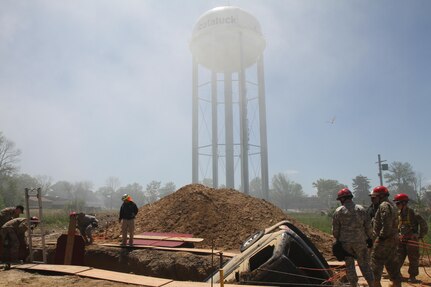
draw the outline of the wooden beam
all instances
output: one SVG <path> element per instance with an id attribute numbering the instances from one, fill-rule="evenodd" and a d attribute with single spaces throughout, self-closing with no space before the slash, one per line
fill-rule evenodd
<path id="1" fill-rule="evenodd" d="M 84 271 L 75 275 L 81 276 L 98 279 L 100 279 L 118 282 L 133 284 L 150 287 L 155 287 L 164 286 L 174 280 L 152 277 L 144 276 L 126 273 L 117 272 L 99 269 L 89 269 L 91 270 Z"/>
<path id="2" fill-rule="evenodd" d="M 119 247 L 123 248 L 140 249 L 149 249 L 162 250 L 173 251 L 180 252 L 178 251 L 187 252 L 201 254 L 212 254 L 212 250 L 210 249 L 188 248 L 178 248 L 162 247 L 154 246 L 136 245 L 130 246 L 111 243 L 105 243 L 101 244 L 97 244 L 99 245 L 109 247 Z M 239 254 L 235 253 L 229 252 L 227 252 L 220 250 L 214 250 L 214 254 L 219 254 L 217 253 L 223 252 L 223 256 L 228 257 L 234 257 Z"/>
<path id="3" fill-rule="evenodd" d="M 72 262 L 72 258 L 74 246 L 77 219 L 76 218 L 76 214 L 70 215 L 70 219 L 68 231 L 67 240 L 65 249 L 64 260 L 64 264 L 69 266 Z"/>
<path id="4" fill-rule="evenodd" d="M 197 238 L 177 237 L 162 236 L 148 235 L 134 235 L 134 239 L 142 239 L 160 241 L 176 241 L 185 242 L 198 243 L 203 241 L 205 239 L 201 238 Z M 122 238 L 121 234 L 120 237 L 121 238 Z"/>
<path id="5" fill-rule="evenodd" d="M 145 287 L 211 287 L 211 283 L 187 281 L 175 281 L 168 279 L 138 275 L 93 268 L 85 266 L 65 265 L 41 264 L 23 264 L 19 265 L 13 265 L 12 267 L 17 269 L 47 271 L 80 276 L 81 277 L 85 277 L 104 280 L 125 283 L 137 285 Z M 240 285 L 246 287 L 262 287 L 264 286 L 248 285 Z M 239 285 L 224 284 L 225 287 L 235 287 Z M 219 283 L 212 285 L 215 287 L 219 286 Z"/>

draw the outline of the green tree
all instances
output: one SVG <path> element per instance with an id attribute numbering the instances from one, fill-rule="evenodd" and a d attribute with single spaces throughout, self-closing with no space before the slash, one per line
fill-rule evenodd
<path id="1" fill-rule="evenodd" d="M 52 178 L 49 176 L 43 175 L 45 176 L 40 175 L 38 176 L 36 176 L 37 183 L 38 183 L 37 187 L 40 187 L 42 195 L 46 196 L 51 189 L 52 185 Z"/>
<path id="2" fill-rule="evenodd" d="M 355 200 L 357 203 L 366 204 L 368 205 L 370 203 L 369 194 L 371 188 L 370 184 L 370 180 L 365 176 L 359 175 L 353 179 L 352 185 L 353 189 L 353 193 L 355 197 Z"/>
<path id="3" fill-rule="evenodd" d="M 401 193 L 406 193 L 412 200 L 417 200 L 417 193 L 415 189 L 415 185 L 417 181 L 415 173 L 412 168 L 410 164 L 406 162 L 399 162 L 395 161 L 390 164 L 388 172 L 384 176 L 386 180 L 387 184 L 389 188 L 394 194 Z"/>
<path id="4" fill-rule="evenodd" d="M 2 176 L 12 175 L 14 173 L 18 170 L 17 164 L 19 160 L 19 156 L 21 153 L 21 151 L 15 147 L 15 143 L 9 140 L 4 136 L 2 132 L 0 132 L 0 181 Z"/>
<path id="5" fill-rule="evenodd" d="M 303 190 L 301 185 L 293 181 L 288 179 L 287 175 L 281 173 L 277 173 L 279 174 L 274 175 L 272 179 L 272 198 L 273 203 L 277 205 L 282 209 L 295 208 L 295 202 L 305 197 Z"/>
<path id="6" fill-rule="evenodd" d="M 73 199 L 76 205 L 75 208 L 76 211 L 81 211 L 85 208 L 86 204 L 89 200 L 92 200 L 94 195 L 92 191 L 93 185 L 90 181 L 81 181 L 75 183 L 73 189 Z"/>
<path id="7" fill-rule="evenodd" d="M 48 195 L 50 196 L 62 198 L 67 199 L 73 199 L 73 184 L 67 181 L 59 181 L 52 185 L 48 191 Z"/>
<path id="8" fill-rule="evenodd" d="M 102 201 L 105 208 L 107 209 L 112 208 L 113 203 L 110 199 L 114 200 L 115 199 L 111 198 L 111 192 L 110 188 L 106 186 L 102 186 L 95 192 L 97 197 Z M 116 199 L 120 201 L 121 201 L 121 197 L 120 197 Z"/>
<path id="9" fill-rule="evenodd" d="M 161 188 L 160 189 L 160 197 L 163 197 L 173 193 L 176 191 L 176 185 L 172 182 L 168 182 Z"/>
<path id="10" fill-rule="evenodd" d="M 115 199 L 117 190 L 120 186 L 120 182 L 119 178 L 112 176 L 110 176 L 106 181 L 105 185 L 107 188 L 109 195 L 109 208 L 112 209 L 113 209 L 114 205 L 117 205 L 117 201 Z"/>
<path id="11" fill-rule="evenodd" d="M 336 200 L 337 192 L 341 189 L 347 187 L 346 185 L 340 183 L 336 180 L 328 179 L 318 179 L 317 181 L 312 183 L 313 187 L 317 189 L 317 195 L 320 200 L 324 204 L 329 208 L 337 205 Z"/>
<path id="12" fill-rule="evenodd" d="M 144 192 L 144 195 L 147 203 L 151 203 L 156 201 L 160 199 L 160 192 L 161 182 L 159 181 L 154 181 L 154 180 L 147 184 L 146 189 Z"/>
<path id="13" fill-rule="evenodd" d="M 261 178 L 259 177 L 254 177 L 250 182 L 249 187 L 250 195 L 259 198 L 264 198 L 263 192 L 262 191 L 262 187 Z"/>
<path id="14" fill-rule="evenodd" d="M 25 174 L 14 174 L 16 175 L 3 177 L 4 180 L 2 180 L 1 185 L 4 203 L 7 206 L 13 206 L 19 204 L 24 204 L 25 188 L 33 188 L 38 187 L 37 180 L 29 175 Z"/>
<path id="15" fill-rule="evenodd" d="M 13 186 L 13 177 L 18 169 L 17 165 L 21 151 L 15 147 L 15 143 L 9 140 L 5 137 L 0 130 L 0 207 L 6 206 L 11 202 L 17 202 L 14 200 L 20 196 L 15 195 L 11 189 L 11 186 Z"/>

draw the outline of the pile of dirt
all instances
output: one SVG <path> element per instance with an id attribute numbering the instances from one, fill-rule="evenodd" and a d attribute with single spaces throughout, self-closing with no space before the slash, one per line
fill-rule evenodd
<path id="1" fill-rule="evenodd" d="M 140 210 L 135 221 L 136 234 L 143 232 L 162 232 L 191 233 L 196 237 L 205 238 L 203 242 L 195 246 L 202 248 L 210 248 L 213 241 L 215 248 L 227 250 L 238 250 L 243 241 L 250 235 L 257 231 L 264 229 L 282 220 L 289 220 L 305 233 L 327 259 L 332 258 L 330 248 L 332 239 L 329 235 L 304 225 L 289 217 L 280 209 L 267 201 L 246 195 L 233 189 L 216 189 L 197 184 L 191 184 L 181 188 L 174 193 L 163 198 L 156 202 L 143 206 Z M 118 239 L 121 233 L 120 224 L 114 223 L 104 232 L 109 239 Z"/>

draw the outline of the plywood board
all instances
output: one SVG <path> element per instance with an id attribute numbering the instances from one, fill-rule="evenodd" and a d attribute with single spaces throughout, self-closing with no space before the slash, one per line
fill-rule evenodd
<path id="1" fill-rule="evenodd" d="M 112 281 L 119 282 L 142 285 L 150 287 L 155 287 L 164 286 L 173 281 L 169 279 L 158 278 L 138 275 L 125 273 L 111 271 L 99 269 L 89 269 L 91 270 L 84 271 L 77 274 L 78 276 L 82 276 L 87 277 Z"/>
<path id="2" fill-rule="evenodd" d="M 154 246 L 165 247 L 178 247 L 182 246 L 186 244 L 185 242 L 174 241 L 170 241 L 164 240 L 163 241 L 157 240 L 152 240 L 138 239 L 134 239 L 134 245 Z"/>
<path id="3" fill-rule="evenodd" d="M 152 246 L 136 245 L 132 246 L 116 244 L 112 243 L 105 243 L 103 244 L 98 244 L 100 245 L 110 247 L 134 248 L 137 249 L 149 249 L 164 250 L 171 251 L 184 252 L 188 252 L 200 254 L 211 254 L 213 250 L 209 249 L 189 248 L 174 248 L 164 247 Z M 218 256 L 218 253 L 223 252 L 223 256 L 228 257 L 233 257 L 237 255 L 239 255 L 238 254 L 230 252 L 226 252 L 219 250 L 214 250 L 214 254 Z"/>
<path id="4" fill-rule="evenodd" d="M 63 273 L 68 274 L 74 274 L 87 270 L 91 269 L 91 267 L 84 266 L 68 265 L 45 264 L 44 264 L 36 264 L 36 265 L 26 268 L 26 269 L 42 271 L 47 271 Z"/>
<path id="5" fill-rule="evenodd" d="M 163 236 L 149 235 L 134 235 L 134 239 L 140 239 L 153 240 L 157 240 L 164 241 L 162 240 L 175 241 L 186 242 L 197 243 L 201 242 L 205 239 L 201 238 L 197 238 L 177 237 Z M 121 238 L 122 238 L 121 234 L 120 237 Z"/>
<path id="6" fill-rule="evenodd" d="M 155 232 L 144 232 L 140 234 L 134 234 L 137 235 L 143 235 L 158 236 L 162 236 L 177 237 L 181 237 L 192 238 L 193 236 L 193 234 L 177 233 L 173 233 Z"/>
<path id="7" fill-rule="evenodd" d="M 34 266 L 38 265 L 39 264 L 29 263 L 31 264 L 24 264 L 12 265 L 12 268 L 21 269 L 27 269 Z"/>
<path id="8" fill-rule="evenodd" d="M 173 282 L 166 284 L 168 285 L 163 285 L 163 287 L 211 287 L 211 283 L 200 282 L 182 281 L 173 281 Z M 223 285 L 226 287 L 238 287 L 239 285 L 225 284 Z M 219 287 L 220 285 L 220 283 L 213 283 L 213 287 Z M 259 286 L 253 285 L 253 287 L 262 287 L 264 286 Z M 240 285 L 241 286 L 252 286 L 250 285 Z"/>

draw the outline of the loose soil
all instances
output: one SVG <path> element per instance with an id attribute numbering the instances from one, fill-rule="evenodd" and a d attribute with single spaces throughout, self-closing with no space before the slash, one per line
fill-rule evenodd
<path id="1" fill-rule="evenodd" d="M 159 232 L 190 233 L 197 237 L 204 238 L 204 242 L 194 245 L 199 248 L 213 248 L 238 252 L 241 244 L 247 237 L 257 231 L 268 227 L 282 220 L 289 220 L 303 232 L 316 246 L 327 260 L 334 260 L 331 253 L 332 239 L 330 235 L 298 222 L 288 216 L 280 209 L 267 201 L 248 196 L 233 189 L 215 189 L 197 184 L 192 184 L 183 187 L 174 193 L 165 197 L 158 201 L 141 207 L 135 221 L 136 234 L 144 232 Z M 85 264 L 92 267 L 110 270 L 178 280 L 202 281 L 218 267 L 210 255 L 199 255 L 183 252 L 172 252 L 143 249 L 136 250 L 113 248 L 94 245 L 86 247 Z M 18 269 L 0 272 L 0 286 L 52 286 L 133 286 L 129 284 L 122 284 L 74 276 L 57 276 L 19 271 Z M 95 235 L 95 243 L 118 242 L 121 233 L 117 215 L 99 218 L 101 224 Z M 53 262 L 55 249 L 51 247 L 48 254 L 49 263 Z M 426 274 L 421 274 L 421 279 L 426 282 L 430 281 Z"/>
<path id="2" fill-rule="evenodd" d="M 197 237 L 204 238 L 204 242 L 194 245 L 200 248 L 211 248 L 213 243 L 216 249 L 239 251 L 240 244 L 250 235 L 283 220 L 289 220 L 305 233 L 321 252 L 325 258 L 332 259 L 331 248 L 332 239 L 330 235 L 300 223 L 288 216 L 279 208 L 267 201 L 246 195 L 233 189 L 216 189 L 197 184 L 186 185 L 186 186 L 154 203 L 141 207 L 135 220 L 136 234 L 143 232 L 163 232 L 190 233 Z M 108 241 L 118 241 L 121 233 L 120 225 L 115 221 L 98 235 L 103 235 Z"/>

